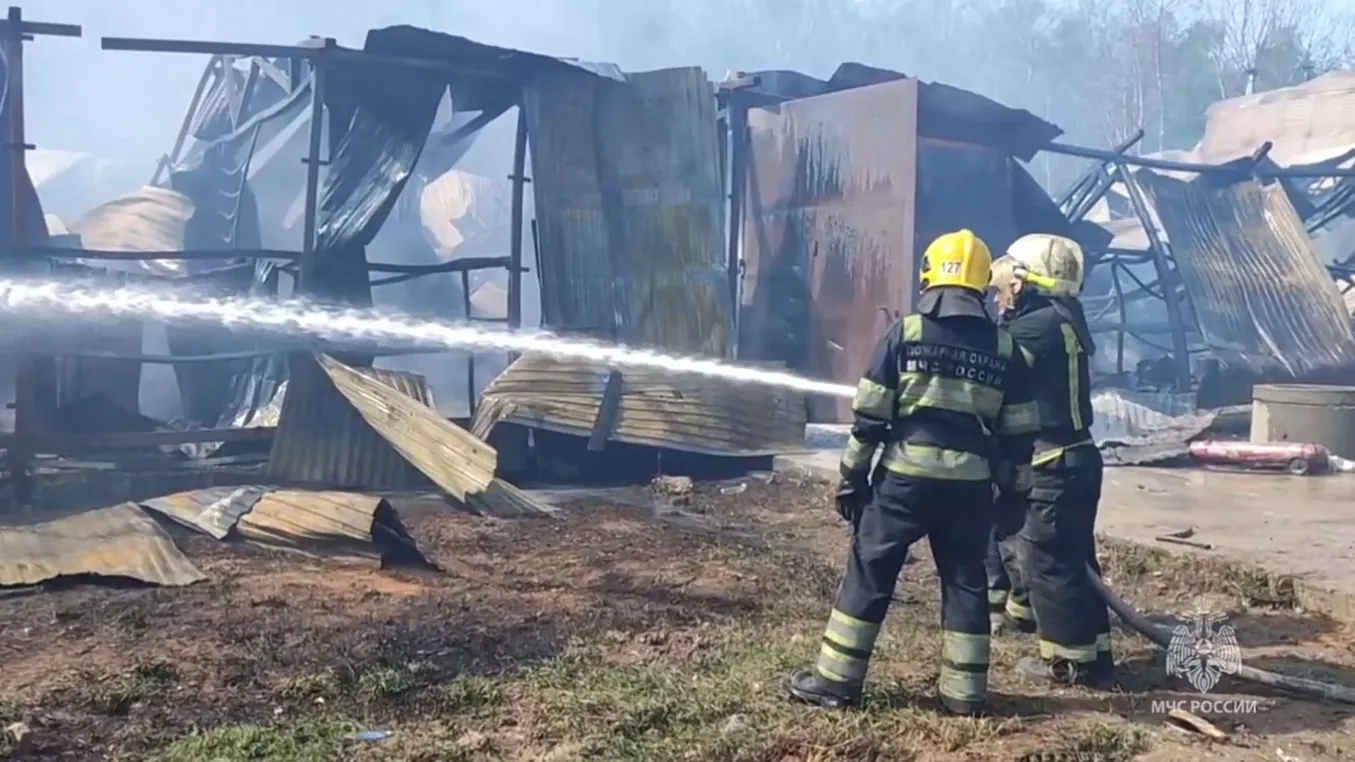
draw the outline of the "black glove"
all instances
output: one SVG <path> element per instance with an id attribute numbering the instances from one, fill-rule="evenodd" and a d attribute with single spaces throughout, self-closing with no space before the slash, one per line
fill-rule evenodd
<path id="1" fill-rule="evenodd" d="M 843 520 L 853 524 L 858 519 L 870 498 L 870 487 L 866 474 L 854 475 L 843 477 L 839 485 L 835 498 L 836 510 Z"/>

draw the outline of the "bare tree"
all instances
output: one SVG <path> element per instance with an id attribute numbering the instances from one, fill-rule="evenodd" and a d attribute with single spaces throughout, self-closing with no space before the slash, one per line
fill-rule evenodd
<path id="1" fill-rule="evenodd" d="M 1338 11 L 1326 0 L 1203 0 L 1205 13 L 1219 28 L 1223 40 L 1213 56 L 1221 99 L 1241 95 L 1247 72 L 1254 69 L 1265 48 L 1284 33 L 1293 34 L 1315 65 L 1326 67 L 1341 63 L 1349 58 L 1352 20 L 1349 14 Z"/>

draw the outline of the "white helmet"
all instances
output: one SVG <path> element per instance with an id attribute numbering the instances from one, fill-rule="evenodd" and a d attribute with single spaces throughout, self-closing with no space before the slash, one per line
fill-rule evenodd
<path id="1" fill-rule="evenodd" d="M 1005 255 L 993 263 L 991 285 L 1003 288 L 1013 280 L 1019 280 L 1039 293 L 1052 296 L 1078 296 L 1083 288 L 1084 256 L 1079 243 L 1065 237 L 1038 233 L 1023 236 L 1009 246 Z"/>

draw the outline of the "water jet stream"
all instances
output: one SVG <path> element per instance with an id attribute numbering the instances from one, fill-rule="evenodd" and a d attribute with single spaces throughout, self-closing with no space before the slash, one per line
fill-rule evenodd
<path id="1" fill-rule="evenodd" d="M 280 300 L 243 297 L 221 298 L 142 286 L 99 288 L 69 283 L 13 279 L 0 281 L 0 314 L 30 317 L 65 315 L 82 320 L 139 318 L 174 323 L 207 323 L 241 331 L 304 336 L 340 345 L 357 343 L 384 346 L 484 350 L 543 354 L 625 367 L 640 367 L 851 399 L 856 387 L 812 379 L 790 373 L 736 365 L 698 357 L 685 357 L 603 343 L 563 337 L 539 331 L 517 331 L 466 324 L 431 321 L 374 310 L 325 306 L 298 300 Z"/>

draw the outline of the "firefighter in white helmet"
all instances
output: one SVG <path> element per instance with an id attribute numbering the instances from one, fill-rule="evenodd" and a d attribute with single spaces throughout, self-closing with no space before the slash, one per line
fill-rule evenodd
<path id="1" fill-rule="evenodd" d="M 1090 433 L 1093 413 L 1090 396 L 1089 360 L 1095 349 L 1080 301 L 1085 262 L 1080 246 L 1066 237 L 1036 233 L 1019 238 L 993 266 L 992 282 L 1003 326 L 1010 332 L 1033 369 L 1040 425 L 1034 456 L 1034 483 L 1024 510 L 1012 504 L 998 509 L 1011 522 L 999 526 L 989 556 L 990 612 L 1001 604 L 1005 616 L 1015 620 L 1019 630 L 1034 626 L 1039 638 L 1039 659 L 1023 659 L 1018 669 L 1024 676 L 1064 683 L 1110 685 L 1114 680 L 1107 607 L 1086 579 L 1088 563 L 1097 569 L 1094 530 L 1102 483 L 1103 461 Z"/>

